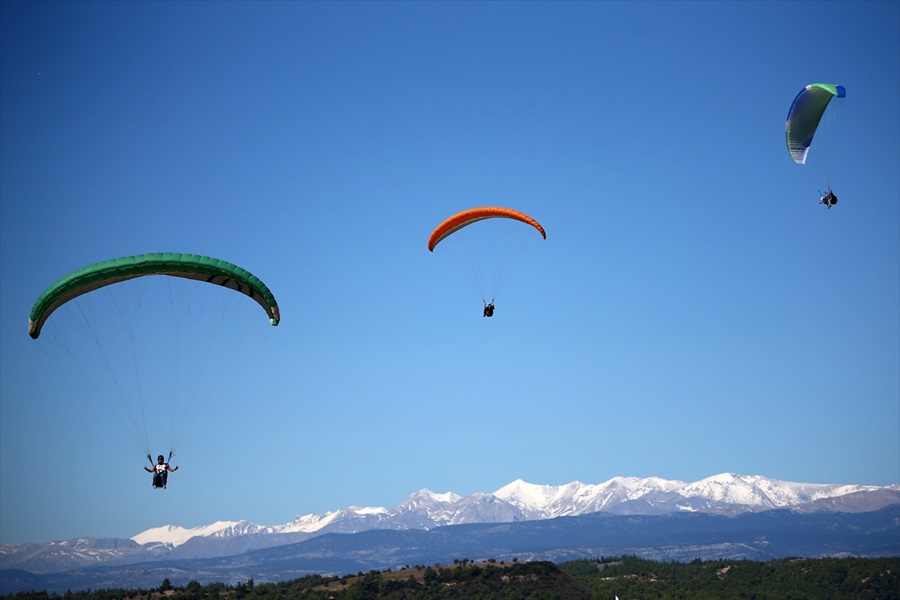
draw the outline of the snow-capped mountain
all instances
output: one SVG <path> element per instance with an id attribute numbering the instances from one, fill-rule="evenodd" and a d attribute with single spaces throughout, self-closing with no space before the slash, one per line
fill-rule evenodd
<path id="1" fill-rule="evenodd" d="M 379 526 L 384 520 L 388 513 L 387 509 L 379 507 L 349 507 L 349 508 L 317 515 L 313 514 L 296 517 L 287 524 L 273 527 L 273 533 L 291 533 L 296 532 L 313 533 L 326 530 L 337 533 L 349 533 L 369 529 L 385 528 Z"/>
<path id="2" fill-rule="evenodd" d="M 319 534 L 328 533 L 352 533 L 373 529 L 430 529 L 441 526 L 471 523 L 496 523 L 538 520 L 600 512 L 615 514 L 662 514 L 687 511 L 730 515 L 776 508 L 798 508 L 816 501 L 887 489 L 896 493 L 886 496 L 900 502 L 900 484 L 884 488 L 875 486 L 797 483 L 781 481 L 764 477 L 723 473 L 693 483 L 657 478 L 616 477 L 599 484 L 585 484 L 577 481 L 562 485 L 532 484 L 519 479 L 491 493 L 477 493 L 464 497 L 454 493 L 436 493 L 425 489 L 415 492 L 393 509 L 378 507 L 354 507 L 326 513 L 298 516 L 285 525 L 261 526 L 245 522 L 221 522 L 191 529 L 169 526 L 148 530 L 130 538 L 142 545 L 156 543 L 176 547 L 197 536 L 214 537 L 293 533 Z M 852 506 L 845 506 L 843 511 L 852 512 Z"/>
<path id="3" fill-rule="evenodd" d="M 265 526 L 243 521 L 222 521 L 190 529 L 171 525 L 146 530 L 127 540 L 95 540 L 87 538 L 47 544 L 0 545 L 0 569 L 18 568 L 36 573 L 102 564 L 124 564 L 165 559 L 211 558 L 241 554 L 247 551 L 284 546 L 328 533 L 355 533 L 370 530 L 429 530 L 441 526 L 484 523 L 512 523 L 602 513 L 613 515 L 662 515 L 674 513 L 700 513 L 729 516 L 775 509 L 790 509 L 799 513 L 826 511 L 837 513 L 869 512 L 900 503 L 900 484 L 884 487 L 872 486 L 798 483 L 727 473 L 690 483 L 656 478 L 616 477 L 599 484 L 585 484 L 577 481 L 562 485 L 542 485 L 516 480 L 492 493 L 476 493 L 463 497 L 452 492 L 438 493 L 423 489 L 414 493 L 393 509 L 378 507 L 351 507 L 326 513 L 302 515 L 282 525 Z"/>
<path id="4" fill-rule="evenodd" d="M 603 511 L 616 513 L 615 508 L 627 503 L 643 499 L 656 498 L 670 500 L 670 493 L 686 485 L 684 482 L 652 478 L 617 477 L 601 484 L 584 484 L 578 481 L 560 486 L 529 484 L 519 479 L 496 491 L 494 495 L 520 509 L 527 519 L 543 519 L 561 516 L 571 516 Z M 658 511 L 640 510 L 638 514 L 651 514 Z M 674 511 L 671 506 L 665 513 Z"/>
<path id="5" fill-rule="evenodd" d="M 187 529 L 182 527 L 169 525 L 147 530 L 131 538 L 134 541 L 143 546 L 162 544 L 173 547 L 178 546 L 195 537 L 222 538 L 247 535 L 276 533 L 275 528 L 257 525 L 244 521 L 219 521 L 209 525 Z"/>
<path id="6" fill-rule="evenodd" d="M 730 504 L 752 506 L 759 508 L 780 508 L 798 505 L 824 498 L 842 496 L 859 491 L 871 491 L 878 488 L 864 486 L 809 484 L 787 482 L 770 479 L 760 476 L 745 476 L 726 473 L 707 478 L 697 482 L 679 487 L 678 492 L 686 498 L 701 498 L 712 501 Z"/>

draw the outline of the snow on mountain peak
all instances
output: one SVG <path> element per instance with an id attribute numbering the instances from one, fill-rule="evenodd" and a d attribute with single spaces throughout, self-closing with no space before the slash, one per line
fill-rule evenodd
<path id="1" fill-rule="evenodd" d="M 179 526 L 168 525 L 149 529 L 134 536 L 131 539 L 139 544 L 144 545 L 154 542 L 170 544 L 174 546 L 180 545 L 189 538 L 188 534 L 188 530 Z"/>
<path id="2" fill-rule="evenodd" d="M 150 529 L 132 537 L 132 540 L 142 545 L 150 543 L 160 543 L 178 547 L 194 537 L 227 537 L 257 533 L 274 533 L 273 528 L 256 525 L 245 521 L 218 521 L 212 524 L 188 529 L 178 526 L 171 525 Z"/>
<path id="3" fill-rule="evenodd" d="M 224 537 L 254 534 L 349 532 L 383 528 L 422 529 L 461 523 L 509 522 L 585 514 L 603 511 L 615 514 L 662 514 L 681 511 L 733 514 L 751 510 L 800 506 L 824 499 L 883 489 L 900 495 L 900 485 L 883 488 L 872 486 L 793 483 L 756 476 L 722 473 L 691 483 L 654 477 L 615 477 L 601 484 L 586 484 L 576 481 L 562 485 L 534 484 L 518 479 L 489 494 L 477 492 L 464 497 L 451 492 L 437 493 L 424 489 L 415 492 L 393 509 L 378 507 L 351 507 L 326 513 L 297 516 L 287 524 L 271 527 L 255 525 L 246 521 L 221 521 L 205 526 L 188 529 L 171 525 L 147 530 L 131 538 L 140 545 L 159 544 L 174 548 L 197 536 Z"/>
<path id="4" fill-rule="evenodd" d="M 331 511 L 323 514 L 312 514 L 297 516 L 290 522 L 278 528 L 278 533 L 311 533 L 323 528 L 333 521 L 340 515 L 340 511 Z"/>
<path id="5" fill-rule="evenodd" d="M 388 512 L 386 508 L 380 507 L 354 507 L 350 507 L 350 508 L 347 510 L 357 515 L 375 515 L 384 514 Z"/>
<path id="6" fill-rule="evenodd" d="M 450 503 L 455 502 L 461 499 L 461 496 L 452 492 L 436 493 L 427 489 L 422 489 L 410 495 L 404 503 L 412 501 L 421 501 L 441 503 Z"/>
<path id="7" fill-rule="evenodd" d="M 559 492 L 559 486 L 531 484 L 520 479 L 518 479 L 496 491 L 493 495 L 527 512 L 534 511 L 539 511 L 546 507 Z"/>
<path id="8" fill-rule="evenodd" d="M 522 510 L 526 518 L 546 518 L 595 512 L 652 495 L 676 491 L 685 484 L 680 481 L 672 481 L 659 478 L 616 477 L 600 484 L 586 484 L 576 481 L 560 486 L 530 484 L 519 479 L 498 490 L 494 495 Z"/>
<path id="9" fill-rule="evenodd" d="M 424 489 L 418 493 L 427 496 L 437 502 L 448 503 L 456 502 L 463 497 L 453 492 L 437 493 Z"/>
<path id="10" fill-rule="evenodd" d="M 677 491 L 685 497 L 698 497 L 736 505 L 750 505 L 768 508 L 780 508 L 814 501 L 818 499 L 843 495 L 858 491 L 876 489 L 870 486 L 797 483 L 781 481 L 760 476 L 750 476 L 731 473 L 723 473 L 683 486 Z"/>
<path id="11" fill-rule="evenodd" d="M 400 512 L 411 513 L 415 512 L 422 513 L 428 517 L 433 519 L 446 511 L 448 507 L 460 501 L 462 497 L 452 492 L 440 493 L 436 493 L 426 489 L 422 489 L 412 494 L 403 502 L 395 508 L 395 512 Z"/>

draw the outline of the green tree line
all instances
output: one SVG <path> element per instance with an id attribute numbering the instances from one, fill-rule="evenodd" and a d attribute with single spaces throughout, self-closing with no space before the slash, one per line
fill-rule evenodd
<path id="1" fill-rule="evenodd" d="M 695 561 L 688 563 L 651 561 L 633 555 L 559 563 L 455 560 L 453 565 L 418 566 L 335 577 L 312 575 L 290 581 L 255 583 L 252 579 L 234 584 L 190 582 L 183 586 L 175 586 L 165 579 L 156 589 L 115 589 L 71 591 L 59 595 L 38 590 L 6 596 L 21 600 L 208 600 L 272 599 L 347 600 L 407 600 L 457 598 L 477 600 L 613 600 L 681 599 L 700 600 L 809 600 L 900 600 L 900 558 L 827 558 L 813 559 L 791 558 L 768 561 L 732 560 Z"/>

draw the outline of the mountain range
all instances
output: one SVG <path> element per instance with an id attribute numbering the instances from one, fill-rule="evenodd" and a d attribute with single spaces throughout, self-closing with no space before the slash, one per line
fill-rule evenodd
<path id="1" fill-rule="evenodd" d="M 703 550 L 696 544 L 700 531 L 690 532 L 691 527 L 708 528 L 712 518 L 721 532 L 759 518 L 758 527 L 766 528 L 766 514 L 776 514 L 786 528 L 788 521 L 839 528 L 835 518 L 846 524 L 849 515 L 881 515 L 867 526 L 882 537 L 868 535 L 874 546 L 859 545 L 846 540 L 818 547 L 803 540 L 791 541 L 791 549 L 807 548 L 802 555 L 828 554 L 844 541 L 858 553 L 900 553 L 900 485 L 876 486 L 792 483 L 762 477 L 725 473 L 691 483 L 654 478 L 617 477 L 600 484 L 537 485 L 517 480 L 491 493 L 464 495 L 418 490 L 394 508 L 352 507 L 325 513 L 299 516 L 284 525 L 266 526 L 243 521 L 222 521 L 192 529 L 169 525 L 150 529 L 127 539 L 82 538 L 45 544 L 3 544 L 0 548 L 3 589 L 19 589 L 9 581 L 29 582 L 39 575 L 74 573 L 83 569 L 128 573 L 112 580 L 133 580 L 137 573 L 155 573 L 176 560 L 182 575 L 188 562 L 207 569 L 213 564 L 284 562 L 285 553 L 306 556 L 307 566 L 293 565 L 289 571 L 340 573 L 342 563 L 348 567 L 384 568 L 385 552 L 371 553 L 357 546 L 365 540 L 396 536 L 392 544 L 412 543 L 405 553 L 397 553 L 396 559 L 417 564 L 415 547 L 423 558 L 443 555 L 428 543 L 452 538 L 457 548 L 466 548 L 465 531 L 489 538 L 492 532 L 507 539 L 514 532 L 553 537 L 551 523 L 566 523 L 565 530 L 576 537 L 571 519 L 593 519 L 590 526 L 605 528 L 590 548 L 641 548 L 644 555 L 670 548 L 662 554 L 672 560 L 712 554 L 731 555 L 779 555 L 777 550 L 743 539 L 739 542 L 703 537 Z M 539 545 L 520 542 L 490 543 L 479 551 L 502 550 L 553 560 L 536 551 Z M 646 526 L 659 533 L 677 522 L 680 533 L 657 538 L 639 529 Z M 607 543 L 624 523 L 629 523 L 633 544 L 622 534 L 614 545 Z M 558 540 L 552 557 L 568 556 L 566 540 Z M 352 546 L 354 557 L 369 556 L 369 561 L 351 560 L 336 548 Z M 893 546 L 882 538 L 886 531 L 895 535 Z M 648 544 L 635 543 L 643 536 Z"/>
<path id="2" fill-rule="evenodd" d="M 422 529 L 471 523 L 499 523 L 549 519 L 562 516 L 573 516 L 599 512 L 624 515 L 650 515 L 677 512 L 698 512 L 727 515 L 778 508 L 816 510 L 827 507 L 844 512 L 855 512 L 875 509 L 896 500 L 900 490 L 900 485 L 885 487 L 872 486 L 796 483 L 780 481 L 760 476 L 747 476 L 725 473 L 691 483 L 657 478 L 616 477 L 600 484 L 585 484 L 578 481 L 563 485 L 539 485 L 516 480 L 492 493 L 476 493 L 463 497 L 454 493 L 435 493 L 425 489 L 415 492 L 393 509 L 378 507 L 352 507 L 331 512 L 299 516 L 284 525 L 264 526 L 242 521 L 223 521 L 190 529 L 169 525 L 144 531 L 130 539 L 147 548 L 160 547 L 174 549 L 198 538 L 219 539 L 242 536 L 297 534 L 301 537 L 327 533 L 353 533 L 373 529 Z"/>

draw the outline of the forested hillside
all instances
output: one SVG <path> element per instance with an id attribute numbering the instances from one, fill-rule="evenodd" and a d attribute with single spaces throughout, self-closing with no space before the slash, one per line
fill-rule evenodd
<path id="1" fill-rule="evenodd" d="M 118 589 L 70 592 L 61 595 L 35 591 L 7 597 L 21 600 L 109 600 L 126 598 L 131 600 L 233 600 L 303 598 L 313 600 L 326 600 L 467 598 L 484 600 L 531 599 L 590 600 L 662 598 L 666 599 L 715 600 L 762 598 L 769 600 L 895 600 L 900 599 L 900 558 L 863 559 L 855 558 L 787 559 L 763 562 L 726 560 L 683 563 L 664 563 L 626 556 L 567 562 L 558 565 L 547 562 L 474 562 L 464 559 L 452 565 L 414 566 L 395 571 L 374 571 L 341 577 L 310 576 L 286 582 L 256 584 L 251 580 L 233 585 L 218 583 L 202 586 L 194 580 L 184 587 L 174 587 L 166 580 L 155 590 L 126 590 Z"/>

